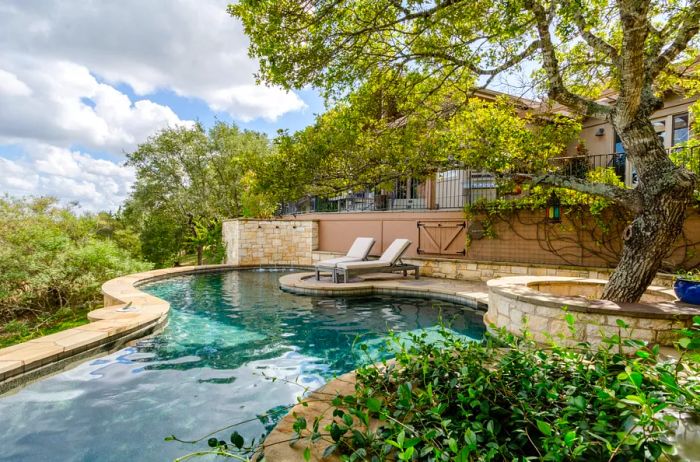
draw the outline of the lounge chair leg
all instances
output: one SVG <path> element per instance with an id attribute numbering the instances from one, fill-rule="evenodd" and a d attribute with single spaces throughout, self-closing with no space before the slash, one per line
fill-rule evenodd
<path id="1" fill-rule="evenodd" d="M 407 277 L 407 270 L 403 270 L 403 276 L 406 277 Z"/>
<path id="2" fill-rule="evenodd" d="M 414 271 L 415 278 L 416 280 L 419 279 L 420 275 L 419 274 L 418 268 L 417 267 Z"/>
<path id="3" fill-rule="evenodd" d="M 315 275 L 317 281 L 321 280 L 320 279 L 320 270 L 316 270 Z"/>

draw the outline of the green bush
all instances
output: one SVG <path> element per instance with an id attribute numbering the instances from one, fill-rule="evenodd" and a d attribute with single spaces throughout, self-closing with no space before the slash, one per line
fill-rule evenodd
<path id="1" fill-rule="evenodd" d="M 337 451 L 346 461 L 421 460 L 446 461 L 536 460 L 608 461 L 677 460 L 674 434 L 683 415 L 700 415 L 700 317 L 696 317 L 694 327 L 685 331 L 679 343 L 680 359 L 676 361 L 661 357 L 658 347 L 649 347 L 644 342 L 612 336 L 599 347 L 582 344 L 575 348 L 539 347 L 531 341 L 500 332 L 496 337 L 488 336 L 483 343 L 466 341 L 444 329 L 444 341 L 429 344 L 424 337 L 414 336 L 408 344 L 395 337 L 393 346 L 398 350 L 395 362 L 358 369 L 355 395 L 336 397 L 332 400 L 334 423 L 323 429 L 300 418 L 296 426 L 299 438 L 326 439 L 334 442 L 328 452 Z M 373 418 L 379 426 L 369 425 Z M 620 323 L 621 332 L 627 327 Z"/>
<path id="2" fill-rule="evenodd" d="M 0 323 L 22 318 L 44 318 L 66 308 L 79 311 L 101 301 L 100 285 L 107 280 L 125 274 L 149 269 L 150 265 L 135 259 L 129 250 L 121 248 L 108 236 L 101 232 L 104 218 L 91 215 L 78 216 L 71 209 L 59 207 L 54 199 L 42 198 L 30 200 L 0 199 Z"/>

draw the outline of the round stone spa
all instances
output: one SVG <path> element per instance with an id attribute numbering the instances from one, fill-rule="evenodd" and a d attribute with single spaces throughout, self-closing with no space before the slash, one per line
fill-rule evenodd
<path id="1" fill-rule="evenodd" d="M 355 298 L 306 297 L 284 293 L 278 289 L 279 271 L 230 271 L 176 277 L 142 286 L 142 290 L 171 302 L 168 325 L 157 335 L 138 341 L 135 345 L 97 359 L 89 360 L 61 373 L 46 378 L 0 398 L 0 461 L 166 461 L 206 447 L 206 441 L 193 445 L 164 440 L 171 434 L 185 440 L 194 440 L 227 425 L 251 419 L 235 429 L 248 440 L 266 433 L 306 389 L 314 389 L 333 378 L 381 356 L 380 346 L 388 332 L 433 331 L 442 321 L 462 336 L 481 340 L 484 330 L 481 313 L 456 304 L 425 299 L 378 296 Z M 370 358 L 357 344 L 369 343 Z M 227 440 L 232 429 L 213 435 Z"/>

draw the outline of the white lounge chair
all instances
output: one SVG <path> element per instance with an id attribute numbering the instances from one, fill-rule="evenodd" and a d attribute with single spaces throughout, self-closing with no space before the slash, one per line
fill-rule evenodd
<path id="1" fill-rule="evenodd" d="M 353 262 L 346 262 L 338 263 L 334 271 L 333 281 L 338 283 L 341 275 L 344 282 L 347 283 L 351 275 L 367 273 L 377 273 L 402 271 L 405 277 L 408 271 L 414 271 L 415 278 L 419 279 L 418 267 L 414 265 L 401 263 L 401 258 L 412 242 L 407 239 L 396 239 L 392 243 L 377 260 Z"/>
<path id="2" fill-rule="evenodd" d="M 320 272 L 323 271 L 333 272 L 339 263 L 358 262 L 366 260 L 375 242 L 375 238 L 363 237 L 357 237 L 345 256 L 322 261 L 315 264 L 316 281 L 320 279 Z"/>

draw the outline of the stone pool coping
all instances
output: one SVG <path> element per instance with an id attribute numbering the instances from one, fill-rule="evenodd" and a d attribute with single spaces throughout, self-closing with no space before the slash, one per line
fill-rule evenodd
<path id="1" fill-rule="evenodd" d="M 509 277 L 489 280 L 487 284 L 489 292 L 507 297 L 520 302 L 531 303 L 544 307 L 559 308 L 566 306 L 569 311 L 610 315 L 621 315 L 633 317 L 660 319 L 689 319 L 693 316 L 700 314 L 700 307 L 684 303 L 677 300 L 673 289 L 659 286 L 650 286 L 646 291 L 666 295 L 671 299 L 666 301 L 629 303 L 619 303 L 598 299 L 589 299 L 582 296 L 568 295 L 556 295 L 537 290 L 530 286 L 540 284 L 556 284 L 576 286 L 605 285 L 608 281 L 599 279 L 547 276 L 523 276 L 521 277 Z"/>
<path id="2" fill-rule="evenodd" d="M 488 295 L 486 283 L 479 281 L 455 280 L 440 278 L 423 277 L 417 280 L 411 276 L 405 277 L 394 274 L 370 274 L 364 275 L 348 283 L 333 283 L 329 277 L 322 277 L 320 281 L 315 281 L 315 274 L 303 272 L 285 275 L 279 279 L 280 288 L 285 291 L 296 294 L 305 295 L 342 296 L 362 296 L 378 294 L 382 294 L 417 297 L 435 299 L 452 302 L 464 305 L 483 311 L 488 310 Z"/>
<path id="3" fill-rule="evenodd" d="M 597 288 L 604 285 L 607 280 L 548 276 L 542 277 L 524 276 L 498 279 L 488 281 L 489 297 L 489 307 L 484 319 L 487 325 L 505 329 L 513 334 L 520 335 L 527 330 L 534 340 L 541 343 L 557 342 L 566 345 L 574 345 L 580 342 L 598 344 L 605 338 L 622 332 L 631 337 L 661 346 L 665 354 L 676 355 L 673 347 L 679 336 L 678 330 L 691 325 L 693 316 L 700 315 L 700 307 L 683 303 L 676 299 L 672 289 L 652 286 L 647 290 L 650 300 L 636 303 L 619 303 L 593 298 Z M 556 292 L 549 294 L 543 286 L 548 286 Z M 574 321 L 573 325 L 569 325 L 568 319 Z M 578 294 L 588 294 L 589 298 Z"/>
<path id="4" fill-rule="evenodd" d="M 351 395 L 355 394 L 356 371 L 352 371 L 335 378 L 316 390 L 312 392 L 293 407 L 276 425 L 263 441 L 261 450 L 267 461 L 304 461 L 304 451 L 308 445 L 311 451 L 311 462 L 336 462 L 341 460 L 337 455 L 323 456 L 324 452 L 330 443 L 324 440 L 319 440 L 310 445 L 308 438 L 290 446 L 290 441 L 294 439 L 296 434 L 293 427 L 297 417 L 305 417 L 309 426 L 313 424 L 315 417 L 320 419 L 319 428 L 322 429 L 333 421 L 332 411 L 334 407 L 330 401 L 337 395 Z"/>
<path id="5" fill-rule="evenodd" d="M 137 286 L 179 275 L 263 268 L 307 269 L 302 266 L 276 265 L 203 265 L 161 269 L 132 274 L 113 279 L 103 284 L 104 307 L 88 312 L 89 323 L 12 346 L 0 349 L 0 394 L 52 373 L 63 370 L 72 363 L 123 347 L 127 342 L 154 333 L 166 324 L 170 306 L 168 302 L 141 291 Z M 314 273 L 297 273 L 280 278 L 281 289 L 294 293 L 320 295 L 366 295 L 377 293 L 435 298 L 463 304 L 486 311 L 488 296 L 484 283 L 427 278 L 418 281 L 403 279 L 396 275 L 368 275 L 360 281 L 340 285 L 322 281 L 318 285 L 306 277 Z"/>
<path id="6" fill-rule="evenodd" d="M 170 306 L 168 302 L 137 289 L 139 285 L 179 275 L 254 268 L 229 265 L 204 265 L 161 269 L 132 274 L 113 279 L 103 284 L 104 307 L 88 312 L 89 323 L 8 347 L 0 349 L 0 394 L 49 374 L 61 371 L 74 362 L 118 349 L 130 341 L 154 333 L 165 325 Z"/>

